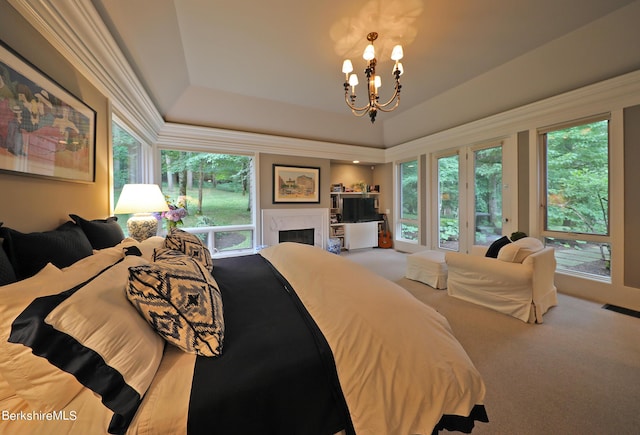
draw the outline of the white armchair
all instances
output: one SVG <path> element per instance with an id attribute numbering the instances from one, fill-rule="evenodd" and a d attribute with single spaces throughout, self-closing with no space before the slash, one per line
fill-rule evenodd
<path id="1" fill-rule="evenodd" d="M 444 256 L 448 269 L 448 295 L 487 307 L 512 316 L 529 323 L 543 323 L 543 315 L 551 307 L 557 305 L 557 292 L 554 282 L 556 262 L 553 248 L 544 248 L 528 255 L 519 263 L 516 253 L 506 258 L 499 254 L 498 258 L 485 257 L 487 246 L 474 245 L 470 254 L 449 252 Z M 509 248 L 513 253 L 514 248 L 518 249 L 515 245 Z"/>

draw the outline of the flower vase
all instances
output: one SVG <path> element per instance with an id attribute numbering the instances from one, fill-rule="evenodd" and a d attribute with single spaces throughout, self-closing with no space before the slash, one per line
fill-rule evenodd
<path id="1" fill-rule="evenodd" d="M 170 233 L 172 228 L 177 228 L 178 224 L 177 222 L 171 220 L 167 220 L 167 233 Z"/>

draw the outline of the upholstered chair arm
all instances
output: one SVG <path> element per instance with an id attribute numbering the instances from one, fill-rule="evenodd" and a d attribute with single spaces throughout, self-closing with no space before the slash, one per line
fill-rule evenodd
<path id="1" fill-rule="evenodd" d="M 465 276 L 467 280 L 474 280 L 490 282 L 507 282 L 523 284 L 530 283 L 532 278 L 532 266 L 518 263 L 511 263 L 492 258 L 476 255 L 468 255 L 463 253 L 453 252 L 448 252 L 445 256 L 449 274 L 457 274 Z"/>
<path id="2" fill-rule="evenodd" d="M 548 307 L 557 305 L 557 294 L 554 279 L 556 267 L 555 250 L 548 247 L 529 256 L 523 261 L 523 264 L 531 267 L 533 271 L 532 280 L 532 300 L 536 310 L 536 323 L 542 323 L 542 314 L 547 311 Z"/>

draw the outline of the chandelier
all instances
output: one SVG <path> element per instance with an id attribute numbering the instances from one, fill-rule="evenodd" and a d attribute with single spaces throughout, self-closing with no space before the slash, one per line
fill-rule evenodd
<path id="1" fill-rule="evenodd" d="M 345 102 L 354 114 L 359 117 L 368 114 L 373 124 L 378 111 L 386 112 L 390 112 L 396 109 L 399 104 L 401 87 L 399 79 L 403 72 L 402 64 L 398 61 L 403 58 L 403 50 L 401 45 L 395 45 L 392 51 L 391 58 L 395 63 L 392 71 L 395 82 L 394 92 L 390 99 L 384 103 L 380 103 L 378 91 L 381 86 L 381 79 L 379 75 L 376 75 L 376 58 L 373 43 L 379 35 L 375 32 L 371 32 L 366 36 L 369 43 L 363 53 L 363 57 L 367 62 L 367 66 L 364 71 L 367 81 L 368 104 L 358 107 L 356 104 L 356 95 L 355 88 L 359 82 L 356 74 L 350 74 L 353 70 L 353 65 L 349 59 L 344 60 L 342 70 L 345 75 L 344 89 L 345 91 Z"/>

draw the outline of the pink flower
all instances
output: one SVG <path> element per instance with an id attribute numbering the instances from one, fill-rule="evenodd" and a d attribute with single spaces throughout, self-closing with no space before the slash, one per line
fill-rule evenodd
<path id="1" fill-rule="evenodd" d="M 181 203 L 180 199 L 176 204 L 170 202 L 170 201 L 167 197 L 167 203 L 169 210 L 161 213 L 160 217 L 165 220 L 166 218 L 168 227 L 172 227 L 183 224 L 182 219 L 188 215 L 188 213 L 185 207 L 184 200 Z"/>

